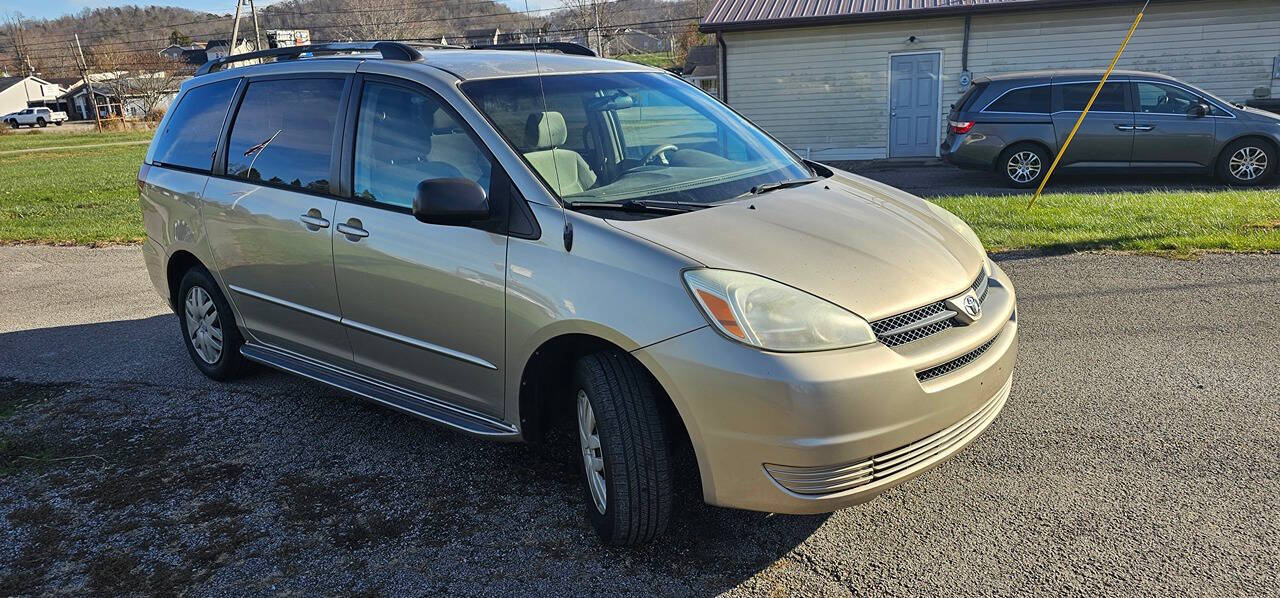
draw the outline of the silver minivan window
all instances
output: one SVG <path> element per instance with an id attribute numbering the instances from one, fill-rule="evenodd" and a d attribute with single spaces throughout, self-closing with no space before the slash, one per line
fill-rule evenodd
<path id="1" fill-rule="evenodd" d="M 653 200 L 705 205 L 734 198 L 762 185 L 809 178 L 814 175 L 799 158 L 731 110 L 693 86 L 663 73 L 588 73 L 479 80 L 463 84 L 462 89 L 545 182 L 566 203 Z"/>

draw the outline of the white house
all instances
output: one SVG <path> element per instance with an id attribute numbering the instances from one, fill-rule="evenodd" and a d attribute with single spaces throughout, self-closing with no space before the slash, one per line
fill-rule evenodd
<path id="1" fill-rule="evenodd" d="M 849 0 L 838 2 L 799 0 L 716 0 L 699 28 L 716 35 L 721 50 L 720 95 L 734 107 L 799 152 L 820 160 L 873 159 L 889 157 L 889 136 L 941 137 L 950 105 L 958 99 L 970 77 L 1016 71 L 1069 68 L 1106 68 L 1142 4 L 1137 0 Z M 1118 67 L 1169 74 L 1229 100 L 1242 102 L 1256 96 L 1280 93 L 1280 0 L 1158 0 L 1153 2 Z M 894 119 L 894 108 L 913 92 L 929 101 L 936 119 Z M 938 143 L 920 143 L 919 148 L 937 148 Z"/>
<path id="2" fill-rule="evenodd" d="M 45 106 L 58 110 L 64 109 L 58 104 L 60 96 L 66 91 L 61 85 L 35 76 L 23 76 L 19 77 L 0 77 L 0 115 L 35 106 Z"/>

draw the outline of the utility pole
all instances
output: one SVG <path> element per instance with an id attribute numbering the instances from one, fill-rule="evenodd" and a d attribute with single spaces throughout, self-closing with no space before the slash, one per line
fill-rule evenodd
<path id="1" fill-rule="evenodd" d="M 235 11 L 233 30 L 229 42 L 228 55 L 234 54 L 239 31 L 241 6 L 243 4 L 243 0 L 236 0 L 237 4 Z"/>
<path id="2" fill-rule="evenodd" d="M 262 40 L 256 8 L 253 0 L 249 0 L 252 16 L 252 20 L 255 33 L 255 50 L 262 50 Z"/>
<path id="3" fill-rule="evenodd" d="M 75 39 L 77 52 L 79 56 L 79 64 L 82 77 L 85 83 L 97 128 L 100 133 L 102 130 L 102 125 L 96 101 L 96 95 L 93 89 L 92 81 L 88 72 L 87 62 L 85 60 L 80 42 L 76 32 Z"/>
<path id="4" fill-rule="evenodd" d="M 599 0 L 593 0 L 593 9 L 595 21 L 595 27 L 597 38 L 597 49 L 596 54 L 600 57 L 604 58 L 603 41 L 600 27 Z"/>

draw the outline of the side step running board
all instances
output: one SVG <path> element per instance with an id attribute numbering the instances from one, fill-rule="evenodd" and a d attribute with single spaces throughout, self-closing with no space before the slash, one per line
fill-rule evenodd
<path id="1" fill-rule="evenodd" d="M 269 347 L 247 343 L 241 347 L 241 354 L 249 360 L 335 387 L 388 407 L 475 435 L 496 439 L 518 440 L 518 431 L 514 426 L 490 417 L 449 405 L 439 400 L 377 381 L 362 375 Z"/>

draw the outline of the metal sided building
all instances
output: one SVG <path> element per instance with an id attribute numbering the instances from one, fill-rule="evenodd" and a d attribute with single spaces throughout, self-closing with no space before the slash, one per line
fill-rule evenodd
<path id="1" fill-rule="evenodd" d="M 716 34 L 720 52 L 720 94 L 729 104 L 802 154 L 817 160 L 850 160 L 936 156 L 950 105 L 958 99 L 972 77 L 1027 70 L 1107 67 L 1141 5 L 1136 0 L 716 0 L 700 27 L 704 32 Z M 1280 0 L 1153 0 L 1119 67 L 1165 73 L 1236 103 L 1280 92 Z"/>

